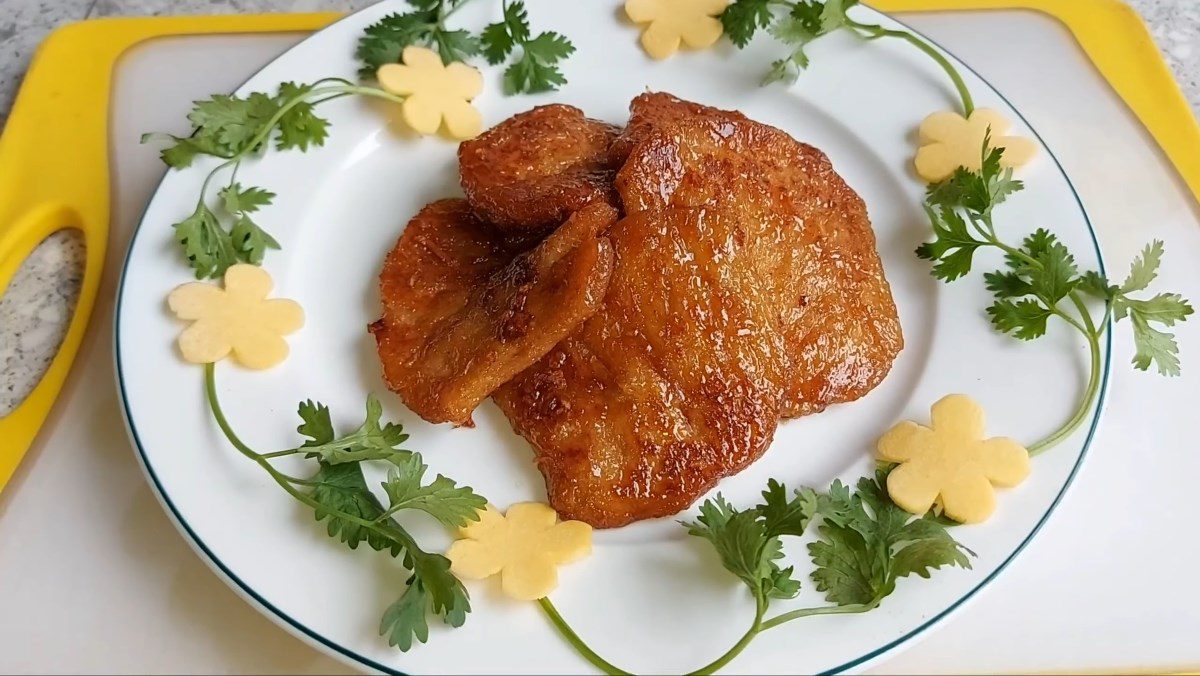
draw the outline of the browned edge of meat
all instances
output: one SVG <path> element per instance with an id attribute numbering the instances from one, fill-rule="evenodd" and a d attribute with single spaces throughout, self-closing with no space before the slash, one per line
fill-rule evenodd
<path id="1" fill-rule="evenodd" d="M 617 219 L 616 209 L 599 202 L 575 214 L 551 236 L 530 250 L 527 240 L 503 235 L 474 217 L 464 200 L 443 200 L 427 206 L 409 224 L 385 262 L 379 283 L 384 316 L 369 327 L 376 340 L 385 380 L 410 409 L 427 421 L 469 424 L 472 410 L 493 390 L 536 361 L 596 310 L 604 296 L 613 262 L 611 244 L 600 234 Z"/>
<path id="2" fill-rule="evenodd" d="M 582 111 L 571 106 L 555 104 L 535 108 L 507 119 L 474 139 L 462 143 L 458 150 L 461 184 L 473 211 L 483 220 L 501 230 L 521 232 L 542 231 L 558 226 L 572 213 L 595 201 L 615 202 L 612 191 L 613 166 L 609 163 L 608 148 L 620 130 L 614 126 L 585 117 Z"/>

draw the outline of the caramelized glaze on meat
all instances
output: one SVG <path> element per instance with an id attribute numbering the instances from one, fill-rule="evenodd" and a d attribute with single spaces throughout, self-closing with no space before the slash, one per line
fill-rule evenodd
<path id="1" fill-rule="evenodd" d="M 731 119 L 746 119 L 742 114 L 735 111 L 727 111 L 680 99 L 670 94 L 661 92 L 648 92 L 635 97 L 630 104 L 630 116 L 626 127 L 612 143 L 609 150 L 609 158 L 613 166 L 620 168 L 625 162 L 634 148 L 651 133 L 686 119 L 701 117 Z"/>
<path id="2" fill-rule="evenodd" d="M 616 210 L 602 202 L 579 212 L 542 243 L 531 249 L 527 240 L 504 235 L 478 221 L 463 200 L 442 200 L 425 207 L 408 225 L 384 264 L 380 279 L 383 317 L 371 325 L 388 386 L 399 394 L 409 408 L 428 421 L 469 424 L 472 410 L 497 387 L 539 359 L 597 309 L 604 294 L 612 264 L 610 243 L 598 234 L 616 220 Z"/>
<path id="3" fill-rule="evenodd" d="M 778 229 L 763 234 L 778 244 L 765 252 L 762 283 L 773 287 L 774 313 L 788 344 L 783 415 L 792 417 L 823 410 L 827 405 L 855 400 L 873 389 L 887 374 L 903 343 L 897 312 L 876 250 L 874 234 L 861 198 L 837 175 L 825 154 L 779 130 L 733 113 L 724 116 L 709 108 L 703 114 L 679 119 L 643 133 L 641 143 L 617 176 L 616 186 L 628 212 L 710 204 L 735 205 L 749 216 L 778 223 Z"/>
<path id="4" fill-rule="evenodd" d="M 753 282 L 759 266 L 746 220 L 733 210 L 713 207 L 702 209 L 674 209 L 633 215 L 615 224 L 608 234 L 617 254 L 608 292 L 600 310 L 538 363 L 496 391 L 493 398 L 519 433 L 531 443 L 552 505 L 563 518 L 583 520 L 597 527 L 616 527 L 636 520 L 671 515 L 688 506 L 721 478 L 739 470 L 759 456 L 770 443 L 781 411 L 776 369 L 784 347 L 767 311 L 769 289 Z"/>
<path id="5" fill-rule="evenodd" d="M 662 122 L 629 125 L 639 137 L 615 183 L 629 215 L 610 230 L 616 261 L 607 296 L 600 310 L 546 356 L 493 395 L 517 432 L 530 441 L 546 481 L 550 502 L 563 515 L 603 528 L 675 513 L 691 504 L 723 477 L 738 471 L 765 451 L 779 417 L 801 415 L 862 396 L 885 376 L 902 344 L 899 323 L 863 203 L 835 172 L 824 154 L 771 127 L 713 109 L 659 118 Z M 666 108 L 687 109 L 668 101 Z"/>
<path id="6" fill-rule="evenodd" d="M 613 169 L 608 160 L 608 149 L 619 130 L 612 126 L 586 117 L 579 109 L 564 105 L 547 105 L 513 116 L 474 139 L 462 143 L 458 151 L 462 187 L 475 214 L 504 231 L 537 231 L 556 226 L 573 212 L 594 201 L 611 201 Z"/>

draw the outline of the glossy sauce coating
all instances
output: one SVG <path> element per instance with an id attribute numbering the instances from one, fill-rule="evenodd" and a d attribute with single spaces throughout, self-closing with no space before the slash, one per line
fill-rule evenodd
<path id="1" fill-rule="evenodd" d="M 903 343 L 898 320 L 862 200 L 836 175 L 824 154 L 769 126 L 709 108 L 688 115 L 689 106 L 648 94 L 642 108 L 658 110 L 661 125 L 631 122 L 637 141 L 615 183 L 629 215 L 610 230 L 616 260 L 608 294 L 600 310 L 539 362 L 493 395 L 514 426 L 533 445 L 552 505 L 563 515 L 603 528 L 676 513 L 705 493 L 721 478 L 742 469 L 765 451 L 780 416 L 802 415 L 863 396 L 885 376 Z"/>
<path id="2" fill-rule="evenodd" d="M 480 218 L 502 230 L 518 232 L 543 231 L 559 225 L 573 212 L 594 201 L 612 201 L 612 169 L 607 150 L 620 129 L 586 117 L 578 108 L 558 104 L 538 107 L 511 117 L 474 139 L 461 144 L 458 151 L 461 183 L 471 207 Z"/>
<path id="3" fill-rule="evenodd" d="M 745 221 L 730 211 L 712 207 L 637 214 L 621 221 L 608 232 L 616 253 L 609 291 L 600 310 L 533 367 L 499 389 L 493 396 L 516 430 L 532 444 L 552 505 L 563 518 L 583 520 L 597 527 L 615 527 L 640 519 L 671 515 L 688 506 L 721 478 L 744 467 L 767 449 L 779 419 L 780 403 L 775 371 L 783 346 L 767 312 L 766 288 L 754 282 L 757 263 L 744 235 Z"/>
<path id="4" fill-rule="evenodd" d="M 427 421 L 469 424 L 472 410 L 494 389 L 536 361 L 598 308 L 607 286 L 612 264 L 612 246 L 599 234 L 616 220 L 616 210 L 602 202 L 575 214 L 549 238 L 532 248 L 527 238 L 506 236 L 476 219 L 464 200 L 443 200 L 426 206 L 409 224 L 388 257 L 379 280 L 384 316 L 371 326 L 388 386 L 415 412 Z"/>

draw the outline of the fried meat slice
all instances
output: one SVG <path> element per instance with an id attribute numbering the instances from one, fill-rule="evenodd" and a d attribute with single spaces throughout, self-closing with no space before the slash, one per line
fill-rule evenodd
<path id="1" fill-rule="evenodd" d="M 723 115 L 710 109 L 702 115 L 688 116 L 646 133 L 615 181 L 628 213 L 717 204 L 734 207 L 779 224 L 778 230 L 766 233 L 777 245 L 766 251 L 762 283 L 770 285 L 774 317 L 788 344 L 783 415 L 792 417 L 820 411 L 831 404 L 855 400 L 870 391 L 885 377 L 904 342 L 895 305 L 877 252 L 875 237 L 862 199 L 837 175 L 825 154 L 775 128 L 746 119 L 738 113 Z"/>
<path id="2" fill-rule="evenodd" d="M 458 150 L 461 183 L 471 207 L 478 216 L 502 230 L 518 232 L 543 231 L 559 225 L 572 213 L 594 201 L 611 201 L 613 168 L 608 159 L 609 146 L 619 131 L 616 127 L 588 118 L 578 108 L 557 104 L 537 107 L 509 118 L 476 138 L 462 143 Z"/>
<path id="3" fill-rule="evenodd" d="M 579 519 L 598 527 L 614 527 L 638 520 L 675 514 L 706 492 L 721 478 L 739 470 L 761 455 L 771 441 L 781 411 L 777 371 L 784 347 L 770 316 L 769 288 L 757 283 L 760 261 L 758 226 L 733 209 L 710 207 L 638 213 L 622 220 L 608 232 L 616 254 L 608 292 L 599 311 L 534 366 L 497 390 L 493 397 L 518 433 L 530 441 L 546 483 L 550 503 L 564 519 Z"/>
<path id="4" fill-rule="evenodd" d="M 375 337 L 386 383 L 415 412 L 427 421 L 468 424 L 474 407 L 499 386 L 543 356 L 600 306 L 612 266 L 612 248 L 601 232 L 616 220 L 616 210 L 600 202 L 575 214 L 548 238 L 531 249 L 528 239 L 501 234 L 474 216 L 464 200 L 442 200 L 429 205 L 413 218 L 386 259 L 379 281 L 384 316 L 369 327 Z"/>

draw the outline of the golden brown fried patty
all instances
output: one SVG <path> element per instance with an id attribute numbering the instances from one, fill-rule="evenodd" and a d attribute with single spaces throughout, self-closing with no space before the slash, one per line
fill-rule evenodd
<path id="1" fill-rule="evenodd" d="M 544 241 L 530 250 L 527 240 L 504 235 L 477 220 L 463 200 L 443 200 L 427 206 L 408 225 L 386 261 L 379 280 L 384 316 L 371 325 L 388 386 L 415 412 L 427 421 L 469 424 L 472 410 L 497 387 L 536 361 L 598 308 L 612 267 L 612 246 L 599 234 L 616 220 L 616 210 L 602 202 L 580 211 Z"/>
<path id="2" fill-rule="evenodd" d="M 608 158 L 609 147 L 619 130 L 615 127 L 586 117 L 578 108 L 558 104 L 538 107 L 511 117 L 474 139 L 462 143 L 458 151 L 461 183 L 471 207 L 480 218 L 505 231 L 542 231 L 560 224 L 572 213 L 593 201 L 611 201 L 613 169 Z"/>
<path id="3" fill-rule="evenodd" d="M 663 124 L 644 126 L 615 183 L 629 216 L 610 229 L 616 263 L 606 297 L 598 312 L 540 361 L 493 394 L 515 429 L 532 443 L 552 504 L 561 514 L 602 528 L 675 513 L 764 452 L 780 416 L 801 415 L 862 396 L 885 376 L 902 344 L 899 323 L 863 203 L 832 169 L 824 154 L 777 129 L 707 107 L 700 114 L 665 116 Z"/>

